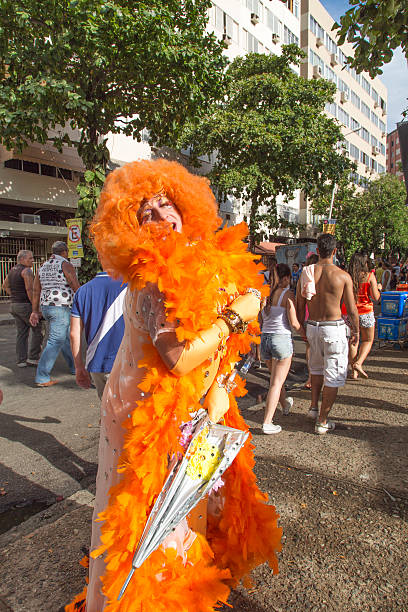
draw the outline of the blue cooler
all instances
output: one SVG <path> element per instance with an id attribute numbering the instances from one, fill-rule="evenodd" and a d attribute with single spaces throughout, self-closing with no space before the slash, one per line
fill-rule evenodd
<path id="1" fill-rule="evenodd" d="M 408 318 L 401 318 L 379 317 L 377 321 L 378 331 L 378 339 L 391 340 L 395 340 L 393 341 L 404 339 L 408 336 Z"/>
<path id="2" fill-rule="evenodd" d="M 390 291 L 381 293 L 381 312 L 382 316 L 387 317 L 391 317 L 395 318 L 402 317 L 408 317 L 408 292 L 394 291 Z"/>

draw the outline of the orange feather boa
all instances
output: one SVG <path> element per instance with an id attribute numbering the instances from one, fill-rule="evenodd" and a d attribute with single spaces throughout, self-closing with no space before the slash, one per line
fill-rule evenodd
<path id="1" fill-rule="evenodd" d="M 98 517 L 103 521 L 100 547 L 92 556 L 106 553 L 106 571 L 102 579 L 104 592 L 108 599 L 105 612 L 210 612 L 220 602 L 226 602 L 230 589 L 259 564 L 268 561 L 274 572 L 278 571 L 276 553 L 280 548 L 281 529 L 277 525 L 278 516 L 273 505 L 267 505 L 267 496 L 259 490 L 253 470 L 254 466 L 253 446 L 249 439 L 223 477 L 225 484 L 221 491 L 224 503 L 221 517 L 208 516 L 207 538 L 198 535 L 188 551 L 186 565 L 173 549 L 157 549 L 135 573 L 122 600 L 117 602 L 117 596 L 130 569 L 132 558 L 150 511 L 167 475 L 168 457 L 183 451 L 179 443 L 181 422 L 190 420 L 189 413 L 201 407 L 199 403 L 206 362 L 186 376 L 178 378 L 167 370 L 153 346 L 144 345 L 144 356 L 138 365 L 147 371 L 139 386 L 146 394 L 123 425 L 126 430 L 125 442 L 118 467 L 123 476 L 121 482 L 110 491 L 110 504 Z M 188 243 L 185 236 L 153 225 L 144 227 L 132 263 L 114 267 L 115 274 L 128 281 L 131 289 L 140 289 L 149 282 L 156 283 L 165 296 L 167 315 L 170 320 L 177 320 L 177 337 L 188 340 L 212 324 L 216 317 L 214 304 L 226 304 L 228 296 L 218 290 L 234 282 L 240 294 L 249 286 L 265 291 L 259 269 L 242 240 L 247 232 L 245 224 L 222 230 L 203 240 Z M 230 336 L 219 372 L 228 373 L 241 354 L 247 353 L 259 329 L 257 322 L 249 326 L 246 333 Z M 238 377 L 238 385 L 230 395 L 230 407 L 225 419 L 227 425 L 244 430 L 248 429 L 238 409 L 235 397 L 246 394 L 244 382 Z M 68 612 L 85 610 L 83 593 L 64 609 Z M 112 275 L 113 265 L 109 265 L 109 243 L 99 248 L 101 260 Z"/>

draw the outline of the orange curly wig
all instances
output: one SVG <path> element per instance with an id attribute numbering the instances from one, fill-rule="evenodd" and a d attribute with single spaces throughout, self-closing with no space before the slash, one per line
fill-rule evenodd
<path id="1" fill-rule="evenodd" d="M 178 209 L 181 214 L 183 223 L 183 233 L 190 241 L 210 238 L 221 224 L 221 220 L 217 214 L 218 207 L 214 196 L 210 188 L 208 179 L 189 173 L 180 163 L 159 159 L 152 161 L 146 160 L 127 164 L 115 170 L 107 178 L 100 199 L 99 205 L 91 227 L 91 232 L 105 270 L 109 271 L 126 268 L 126 262 L 134 261 L 138 247 L 154 230 L 150 227 L 138 225 L 137 212 L 142 202 L 163 191 Z"/>

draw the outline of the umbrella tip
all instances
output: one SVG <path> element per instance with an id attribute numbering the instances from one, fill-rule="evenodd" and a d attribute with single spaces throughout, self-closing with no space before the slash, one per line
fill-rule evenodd
<path id="1" fill-rule="evenodd" d="M 121 599 L 131 579 L 135 570 L 135 568 L 132 568 L 127 577 L 119 593 L 117 600 L 118 601 Z"/>

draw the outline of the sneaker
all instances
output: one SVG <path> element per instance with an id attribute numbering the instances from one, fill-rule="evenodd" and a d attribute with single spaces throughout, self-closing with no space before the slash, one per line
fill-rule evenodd
<path id="1" fill-rule="evenodd" d="M 17 367 L 22 368 L 27 367 L 27 363 L 26 361 L 22 361 L 22 362 L 17 363 Z"/>
<path id="2" fill-rule="evenodd" d="M 26 360 L 27 365 L 37 366 L 39 362 L 39 360 L 33 359 L 27 359 L 27 362 Z"/>
<path id="3" fill-rule="evenodd" d="M 317 419 L 319 415 L 319 411 L 317 407 L 311 407 L 308 413 L 308 417 L 311 419 L 317 420 Z"/>
<path id="4" fill-rule="evenodd" d="M 315 427 L 315 433 L 318 434 L 325 434 L 335 429 L 335 423 L 331 421 L 327 420 L 326 424 L 321 424 L 321 423 L 317 421 Z"/>
<path id="5" fill-rule="evenodd" d="M 294 401 L 293 397 L 287 397 L 283 403 L 282 406 L 282 412 L 285 416 L 289 415 L 290 411 L 293 406 Z"/>
<path id="6" fill-rule="evenodd" d="M 271 434 L 276 434 L 281 432 L 282 430 L 281 426 L 271 423 L 269 424 L 263 424 L 262 429 L 263 429 L 263 433 L 268 435 Z"/>

